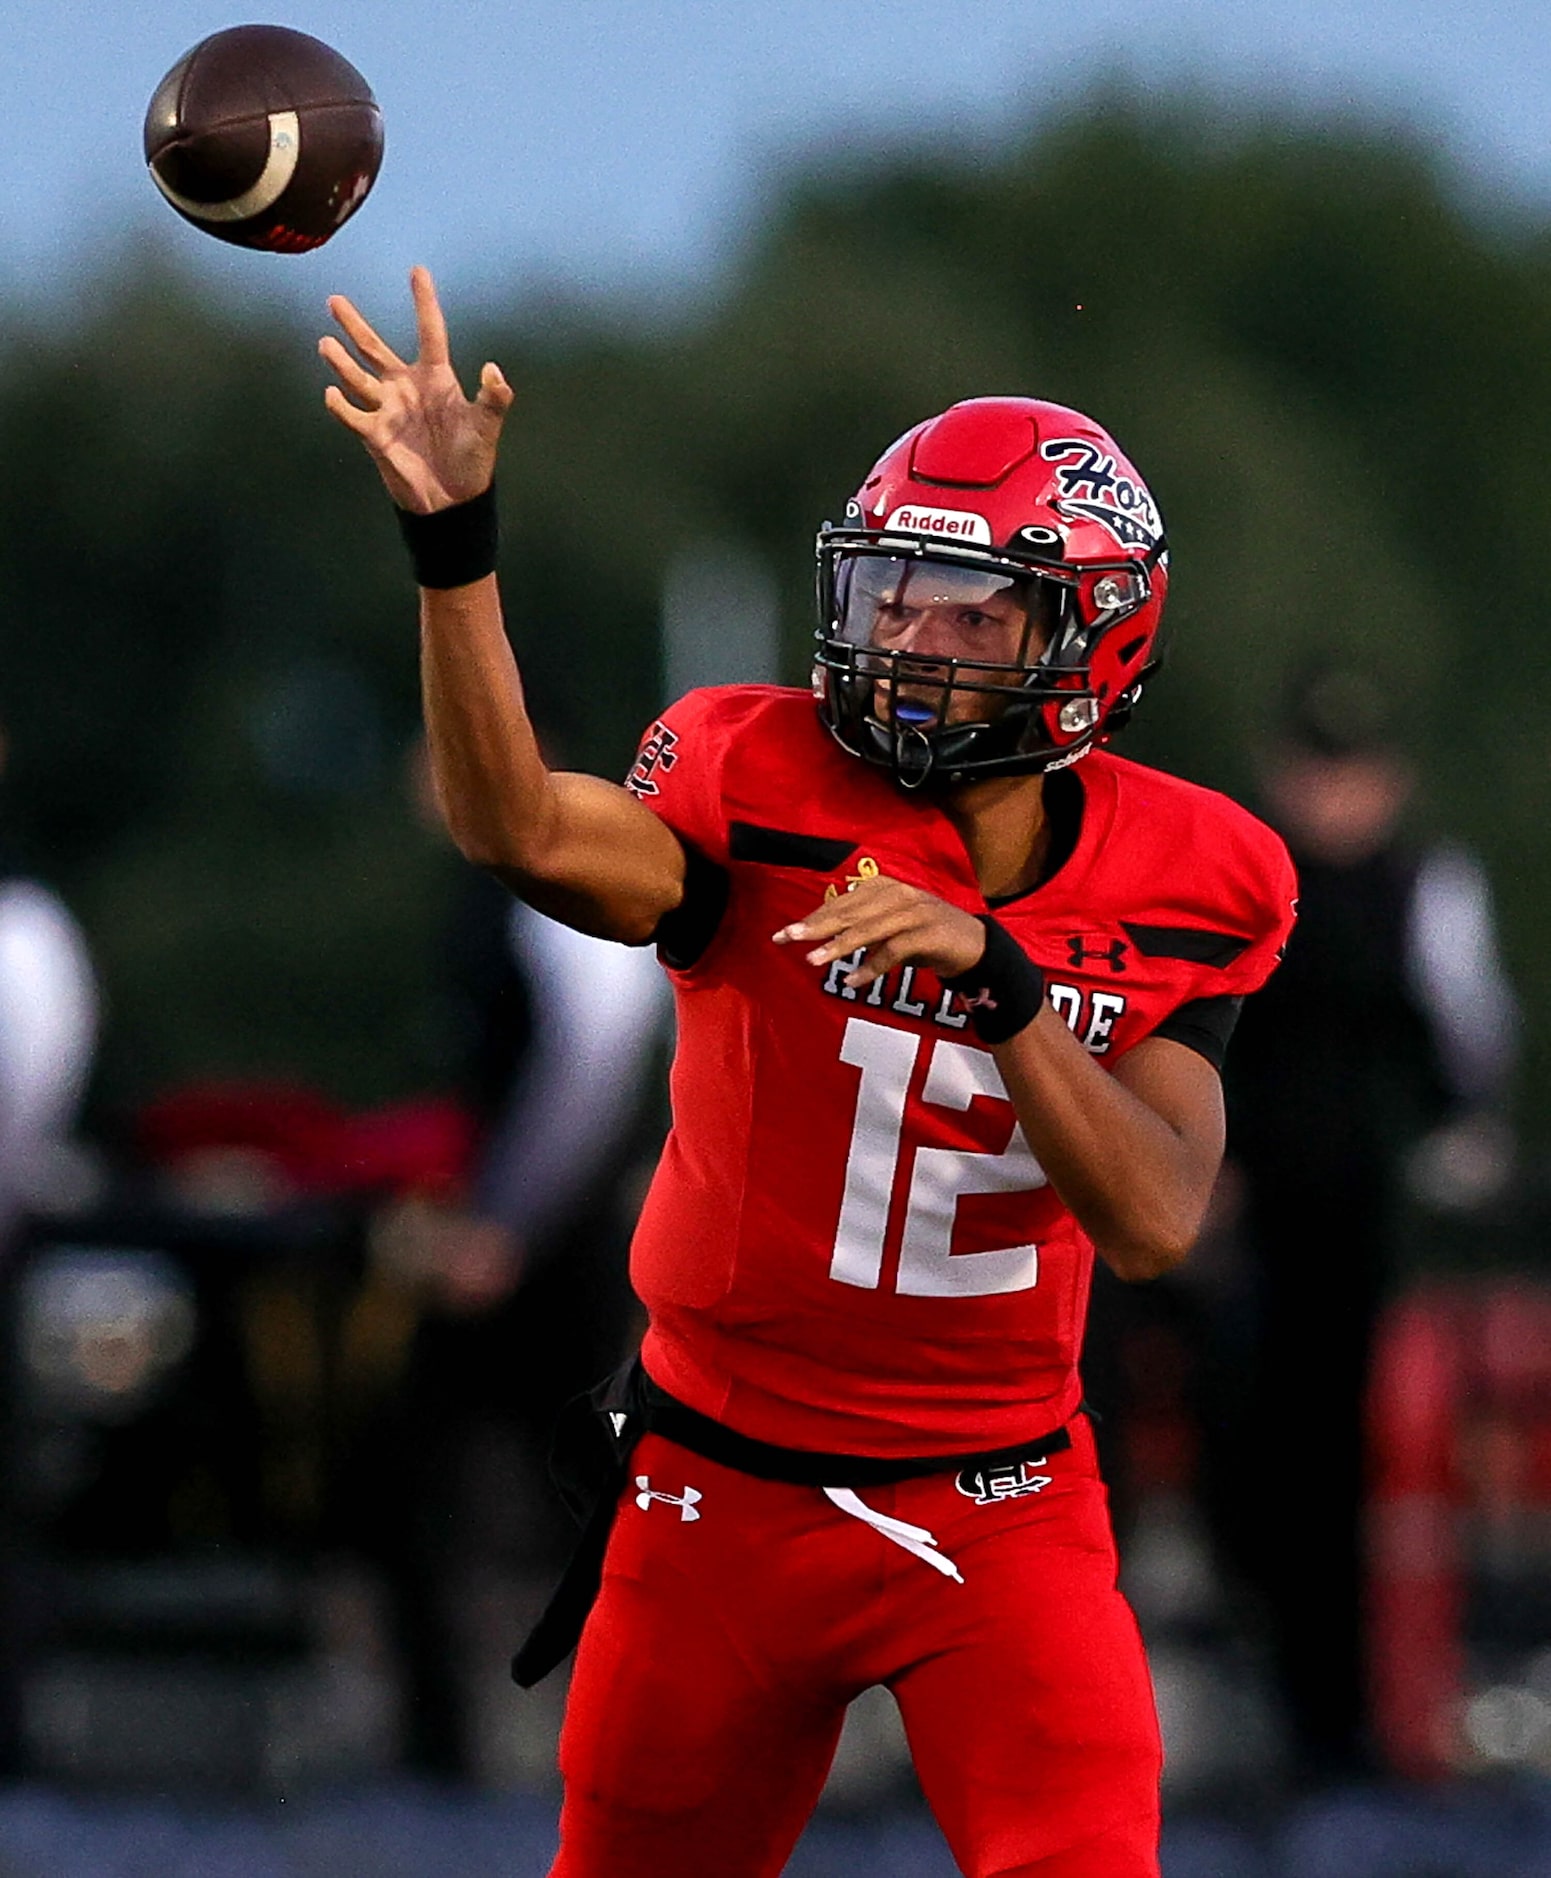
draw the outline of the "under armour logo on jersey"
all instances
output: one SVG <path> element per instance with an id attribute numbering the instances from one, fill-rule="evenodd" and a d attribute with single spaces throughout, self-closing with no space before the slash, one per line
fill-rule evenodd
<path id="1" fill-rule="evenodd" d="M 645 1512 L 654 1500 L 679 1507 L 681 1520 L 685 1523 L 701 1519 L 698 1504 L 703 1497 L 702 1492 L 687 1484 L 681 1496 L 651 1489 L 649 1475 L 635 1476 L 636 1494 L 636 1505 Z"/>
<path id="2" fill-rule="evenodd" d="M 957 1475 L 955 1484 L 959 1492 L 983 1505 L 1038 1493 L 1050 1484 L 1052 1477 L 1035 1471 L 1046 1462 L 1044 1456 L 1033 1459 L 996 1466 L 965 1469 Z"/>
<path id="3" fill-rule="evenodd" d="M 1099 959 L 1107 962 L 1112 972 L 1121 973 L 1126 970 L 1127 941 L 1117 938 L 1090 945 L 1086 935 L 1072 935 L 1067 939 L 1069 962 L 1072 969 L 1080 969 L 1087 960 Z"/>

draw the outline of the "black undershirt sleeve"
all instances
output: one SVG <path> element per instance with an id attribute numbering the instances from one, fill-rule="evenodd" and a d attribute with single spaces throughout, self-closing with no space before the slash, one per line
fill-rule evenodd
<path id="1" fill-rule="evenodd" d="M 689 971 L 710 947 L 726 909 L 730 886 L 729 873 L 680 837 L 687 858 L 684 894 L 679 906 L 664 916 L 651 937 L 663 964 L 674 970 Z"/>
<path id="2" fill-rule="evenodd" d="M 1195 999 L 1180 1006 L 1157 1026 L 1151 1035 L 1177 1042 L 1195 1051 L 1221 1073 L 1229 1043 L 1243 1003 L 1242 996 L 1221 995 Z"/>

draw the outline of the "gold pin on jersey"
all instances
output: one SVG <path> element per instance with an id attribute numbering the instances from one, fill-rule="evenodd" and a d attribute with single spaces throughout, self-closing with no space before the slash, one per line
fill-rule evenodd
<path id="1" fill-rule="evenodd" d="M 878 877 L 881 871 L 876 861 L 870 857 L 863 856 L 858 862 L 856 872 L 845 877 L 844 892 L 850 892 L 863 881 Z M 841 888 L 833 882 L 825 888 L 825 902 L 830 901 L 840 896 Z"/>

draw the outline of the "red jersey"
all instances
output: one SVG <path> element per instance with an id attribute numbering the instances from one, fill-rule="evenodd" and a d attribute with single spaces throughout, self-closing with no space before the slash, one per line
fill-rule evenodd
<path id="1" fill-rule="evenodd" d="M 834 745 L 805 691 L 752 685 L 692 693 L 667 712 L 646 738 L 628 786 L 731 884 L 711 941 L 687 969 L 672 969 L 679 1035 L 671 1080 L 673 1123 L 634 1238 L 631 1276 L 651 1318 L 642 1356 L 655 1381 L 685 1403 L 746 1435 L 783 1446 L 889 1457 L 959 1453 L 1018 1443 L 1065 1422 L 1080 1404 L 1077 1368 L 1094 1250 L 1030 1152 L 989 1052 L 969 1029 L 961 1001 L 924 968 L 900 967 L 861 991 L 843 986 L 851 961 L 817 970 L 772 934 L 874 872 L 900 879 L 975 914 L 987 910 L 964 845 L 945 812 Z M 1109 1065 L 1194 1001 L 1253 992 L 1271 972 L 1293 919 L 1294 875 L 1280 839 L 1227 797 L 1097 750 L 1080 763 L 1081 824 L 1067 858 L 1036 888 L 992 910 L 1047 974 L 1049 1000 L 1100 1064 Z"/>

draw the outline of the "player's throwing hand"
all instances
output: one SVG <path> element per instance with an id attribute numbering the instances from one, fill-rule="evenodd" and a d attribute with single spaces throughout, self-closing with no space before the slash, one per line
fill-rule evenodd
<path id="1" fill-rule="evenodd" d="M 329 312 L 356 350 L 352 352 L 332 334 L 319 340 L 319 352 L 341 381 L 325 391 L 326 408 L 365 443 L 394 502 L 403 509 L 426 515 L 481 495 L 492 481 L 501 429 L 514 395 L 497 365 L 485 363 L 475 398 L 466 399 L 451 364 L 446 326 L 429 271 L 417 266 L 409 276 L 417 317 L 418 357 L 409 363 L 399 357 L 346 297 L 335 295 L 328 300 Z"/>
<path id="2" fill-rule="evenodd" d="M 860 881 L 852 890 L 825 903 L 803 919 L 780 929 L 772 936 L 776 944 L 816 942 L 806 955 L 808 964 L 822 967 L 864 949 L 866 956 L 843 980 L 848 987 L 863 988 L 901 963 L 924 965 L 948 977 L 970 970 L 980 959 L 986 944 L 986 930 L 978 919 L 934 895 L 883 875 Z"/>

